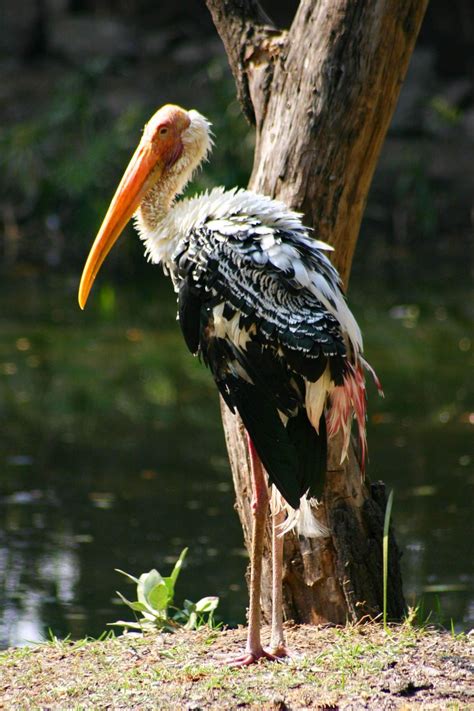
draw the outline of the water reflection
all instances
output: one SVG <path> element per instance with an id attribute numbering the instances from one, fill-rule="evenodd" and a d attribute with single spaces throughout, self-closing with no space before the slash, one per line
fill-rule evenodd
<path id="1" fill-rule="evenodd" d="M 243 622 L 246 597 L 244 574 L 246 563 L 240 528 L 235 512 L 214 386 L 204 368 L 186 352 L 174 320 L 174 298 L 167 283 L 143 280 L 138 291 L 131 284 L 116 290 L 104 285 L 84 314 L 78 311 L 75 298 L 76 280 L 32 275 L 4 280 L 0 293 L 0 457 L 0 644 L 21 644 L 46 637 L 49 629 L 59 636 L 97 635 L 123 612 L 116 607 L 115 588 L 125 589 L 114 567 L 137 574 L 153 567 L 166 571 L 185 545 L 191 548 L 177 594 L 195 599 L 213 593 L 221 597 L 220 615 L 228 622 Z M 409 600 L 424 598 L 426 610 L 440 605 L 447 622 L 452 617 L 461 626 L 472 622 L 473 583 L 469 530 L 474 483 L 472 442 L 473 408 L 468 405 L 472 356 L 466 296 L 461 286 L 441 304 L 436 293 L 384 287 L 383 292 L 355 270 L 350 295 L 366 336 L 366 343 L 384 385 L 385 401 L 370 392 L 370 474 L 395 488 L 395 519 L 404 553 L 405 586 Z"/>

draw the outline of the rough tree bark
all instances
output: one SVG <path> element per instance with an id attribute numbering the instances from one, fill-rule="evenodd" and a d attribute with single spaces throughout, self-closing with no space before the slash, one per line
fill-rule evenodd
<path id="1" fill-rule="evenodd" d="M 333 260 L 347 286 L 352 259 L 370 184 L 379 154 L 399 94 L 428 0 L 302 0 L 288 32 L 275 27 L 255 0 L 205 0 L 225 47 L 244 113 L 256 127 L 256 150 L 249 188 L 280 199 L 304 213 L 307 224 L 314 226 L 317 236 L 335 246 Z M 285 541 L 284 598 L 285 616 L 301 622 L 343 622 L 380 614 L 382 606 L 382 535 L 385 498 L 383 483 L 373 485 L 363 480 L 353 450 L 347 461 L 340 465 L 340 442 L 332 440 L 320 516 L 330 525 L 331 538 L 309 540 L 288 535 Z M 237 498 L 237 507 L 248 548 L 251 526 L 249 461 L 241 422 L 223 406 L 222 415 Z M 392 535 L 389 552 L 389 616 L 399 618 L 405 609 L 399 564 L 399 553 Z M 268 541 L 265 549 L 262 607 L 265 618 L 270 617 L 270 549 Z"/>

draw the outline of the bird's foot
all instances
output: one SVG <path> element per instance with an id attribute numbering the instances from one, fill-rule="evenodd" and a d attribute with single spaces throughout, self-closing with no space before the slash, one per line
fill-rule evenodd
<path id="1" fill-rule="evenodd" d="M 276 645 L 269 644 L 271 645 L 265 648 L 264 647 L 264 651 L 271 656 L 279 660 L 280 660 L 291 655 L 284 643 L 280 643 Z"/>
<path id="2" fill-rule="evenodd" d="M 273 653 L 261 647 L 254 651 L 246 651 L 242 656 L 227 658 L 224 663 L 232 667 L 244 667 L 255 663 L 259 663 L 263 660 L 276 661 L 280 661 L 282 656 L 287 656 Z"/>

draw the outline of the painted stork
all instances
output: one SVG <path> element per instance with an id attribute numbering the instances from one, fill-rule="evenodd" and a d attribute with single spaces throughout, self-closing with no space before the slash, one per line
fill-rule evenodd
<path id="1" fill-rule="evenodd" d="M 345 458 L 349 443 L 352 418 L 357 419 L 362 467 L 366 452 L 364 367 L 361 332 L 342 294 L 340 278 L 326 255 L 333 248 L 315 239 L 297 215 L 280 202 L 246 190 L 216 188 L 197 197 L 175 201 L 199 165 L 206 159 L 212 146 L 210 122 L 195 110 L 187 111 L 175 105 L 166 105 L 156 112 L 145 127 L 143 135 L 117 189 L 85 265 L 79 289 L 79 304 L 83 309 L 93 283 L 106 256 L 132 216 L 148 258 L 169 273 L 178 296 L 178 316 L 184 339 L 192 354 L 198 354 L 210 370 L 223 399 L 232 412 L 239 414 L 247 431 L 253 489 L 252 507 L 254 519 L 252 550 L 248 639 L 245 653 L 230 663 L 244 666 L 264 657 L 274 659 L 286 654 L 282 620 L 281 595 L 283 533 L 294 527 L 305 536 L 329 535 L 316 517 L 316 496 L 326 468 L 327 438 L 343 431 Z M 260 587 L 264 528 L 269 502 L 266 472 L 273 487 L 273 613 L 270 648 L 263 649 L 260 634 Z"/>

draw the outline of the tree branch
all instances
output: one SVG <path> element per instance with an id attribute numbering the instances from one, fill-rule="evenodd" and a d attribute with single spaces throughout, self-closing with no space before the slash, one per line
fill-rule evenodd
<path id="1" fill-rule="evenodd" d="M 262 106 L 262 97 L 268 93 L 268 88 L 271 82 L 272 65 L 279 48 L 281 41 L 286 34 L 278 29 L 264 11 L 256 0 L 205 0 L 217 30 L 223 42 L 237 87 L 237 94 L 245 116 L 252 125 L 258 124 L 261 117 L 257 109 Z M 255 86 L 256 74 L 264 74 L 262 86 Z M 253 101 L 258 96 L 257 107 Z"/>

